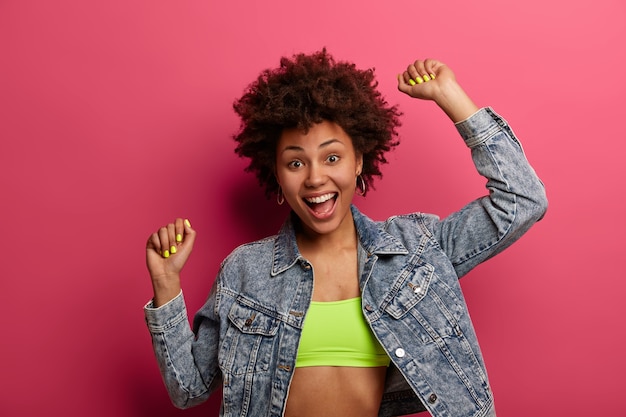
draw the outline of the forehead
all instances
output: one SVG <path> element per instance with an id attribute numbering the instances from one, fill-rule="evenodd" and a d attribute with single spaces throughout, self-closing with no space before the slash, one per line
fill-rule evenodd
<path id="1" fill-rule="evenodd" d="M 336 123 L 324 120 L 320 123 L 314 124 L 306 131 L 296 128 L 284 129 L 277 144 L 278 151 L 292 148 L 311 149 L 318 148 L 321 146 L 327 146 L 334 143 L 348 147 L 352 149 L 353 145 L 350 136 Z"/>

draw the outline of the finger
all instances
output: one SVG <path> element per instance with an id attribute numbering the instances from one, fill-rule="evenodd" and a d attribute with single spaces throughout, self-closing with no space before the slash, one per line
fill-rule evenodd
<path id="1" fill-rule="evenodd" d="M 161 250 L 161 245 L 159 237 L 157 233 L 155 231 L 149 238 L 147 242 L 147 247 L 145 247 L 149 250 L 153 250 L 156 252 L 160 254 L 162 249 Z"/>
<path id="2" fill-rule="evenodd" d="M 191 226 L 191 222 L 187 219 L 186 218 L 183 222 L 184 230 L 184 244 L 185 246 L 189 246 L 189 248 L 193 247 L 195 240 L 196 236 L 196 232 Z"/>
<path id="3" fill-rule="evenodd" d="M 433 59 L 425 59 L 424 62 L 424 70 L 430 77 L 432 79 L 436 77 L 435 72 L 435 67 L 434 69 L 435 64 L 435 60 Z"/>
<path id="4" fill-rule="evenodd" d="M 407 84 L 413 85 L 412 80 L 410 75 L 406 70 L 403 74 L 401 74 L 402 79 L 406 85 Z"/>
<path id="5" fill-rule="evenodd" d="M 419 63 L 419 61 L 415 61 L 415 62 L 407 67 L 407 72 L 410 79 L 414 80 L 417 84 L 421 84 L 423 81 L 422 75 L 419 71 L 418 67 Z M 410 83 L 409 79 L 406 81 Z"/>
<path id="6" fill-rule="evenodd" d="M 179 218 L 177 218 L 175 222 L 175 237 L 176 245 L 180 246 L 182 244 L 184 232 L 184 226 L 183 219 Z"/>
<path id="7" fill-rule="evenodd" d="M 169 248 L 170 255 L 174 255 L 177 251 L 176 242 L 176 231 L 175 224 L 173 223 L 169 223 L 167 227 L 168 232 Z"/>
<path id="8" fill-rule="evenodd" d="M 161 227 L 158 232 L 158 237 L 160 241 L 160 245 L 161 249 L 159 253 L 160 253 L 163 258 L 169 258 L 170 254 L 170 244 L 168 227 Z"/>
<path id="9" fill-rule="evenodd" d="M 414 66 L 419 76 L 427 75 L 424 67 L 424 61 L 422 60 L 416 60 L 414 64 Z"/>
<path id="10" fill-rule="evenodd" d="M 426 73 L 430 76 L 430 79 L 434 79 L 436 78 L 437 66 L 439 62 L 437 60 L 431 59 L 426 59 L 424 62 L 424 69 Z"/>
<path id="11" fill-rule="evenodd" d="M 432 78 L 431 73 L 426 67 L 426 61 L 428 60 L 417 60 L 414 65 L 418 74 L 420 74 L 418 76 L 425 82 L 429 82 Z"/>
<path id="12" fill-rule="evenodd" d="M 404 74 L 398 74 L 397 78 L 398 82 L 398 90 L 404 93 L 409 94 L 411 87 L 410 82 L 409 84 L 410 77 L 409 77 L 407 72 L 402 73 Z"/>

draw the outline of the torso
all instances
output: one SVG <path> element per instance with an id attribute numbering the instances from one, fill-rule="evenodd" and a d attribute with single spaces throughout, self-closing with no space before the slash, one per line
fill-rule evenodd
<path id="1" fill-rule="evenodd" d="M 290 387 L 286 409 L 284 417 L 377 417 L 384 389 L 386 367 L 359 368 L 355 367 L 305 367 L 296 369 Z"/>
<path id="2" fill-rule="evenodd" d="M 335 417 L 373 417 L 377 416 L 383 394 L 387 367 L 349 367 L 316 366 L 296 368 L 290 387 L 287 401 L 285 417 L 316 417 L 320 416 Z M 322 253 L 318 251 L 308 251 L 301 247 L 302 255 L 313 265 L 314 275 L 313 301 L 334 301 L 360 297 L 356 240 L 354 247 Z"/>

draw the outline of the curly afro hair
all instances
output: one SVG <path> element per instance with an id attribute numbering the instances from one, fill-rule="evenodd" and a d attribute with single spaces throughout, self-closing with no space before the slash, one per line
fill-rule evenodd
<path id="1" fill-rule="evenodd" d="M 368 187 L 372 187 L 373 176 L 382 176 L 379 166 L 387 162 L 384 154 L 398 144 L 396 128 L 400 126 L 398 106 L 389 106 L 378 91 L 373 69 L 358 70 L 353 63 L 337 62 L 325 49 L 311 54 L 296 54 L 292 58 L 282 57 L 279 68 L 264 70 L 254 82 L 248 86 L 243 96 L 234 103 L 234 109 L 241 119 L 240 132 L 233 137 L 237 143 L 235 151 L 240 157 L 247 157 L 251 159 L 246 171 L 254 172 L 268 197 L 279 190 L 275 175 L 276 147 L 283 129 L 297 128 L 307 132 L 310 127 L 325 120 L 336 123 L 351 137 L 355 151 L 363 156 L 363 166 L 362 177 Z"/>

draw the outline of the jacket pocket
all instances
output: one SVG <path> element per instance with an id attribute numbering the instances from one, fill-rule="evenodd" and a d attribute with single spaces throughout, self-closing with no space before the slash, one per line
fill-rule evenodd
<path id="1" fill-rule="evenodd" d="M 460 293 L 460 287 L 457 292 L 441 281 L 433 265 L 426 263 L 418 263 L 412 269 L 401 274 L 394 286 L 395 292 L 391 294 L 389 301 L 385 308 L 385 312 L 394 319 L 402 323 L 398 323 L 399 331 L 403 333 L 409 333 L 411 338 L 425 344 L 432 343 L 442 339 L 461 336 L 461 330 L 460 323 L 466 311 L 464 302 Z"/>
<path id="2" fill-rule="evenodd" d="M 427 295 L 434 273 L 434 267 L 426 263 L 413 265 L 412 268 L 403 272 L 396 281 L 388 303 L 385 309 L 387 313 L 395 319 L 400 319 L 410 310 L 414 307 Z"/>
<path id="3" fill-rule="evenodd" d="M 223 371 L 232 375 L 267 372 L 270 367 L 276 342 L 280 320 L 277 315 L 262 306 L 256 304 L 248 299 L 238 298 L 232 305 L 228 314 L 228 327 L 222 343 L 220 347 L 219 362 Z"/>

